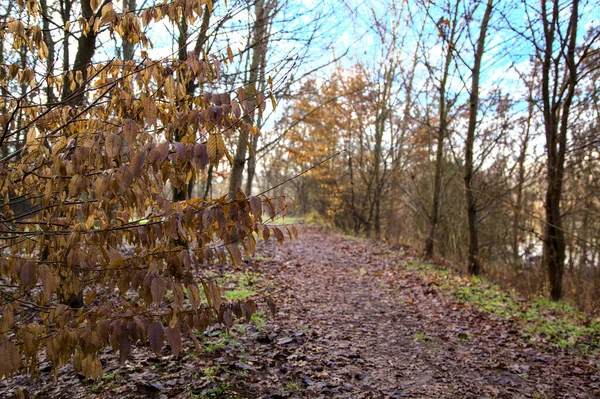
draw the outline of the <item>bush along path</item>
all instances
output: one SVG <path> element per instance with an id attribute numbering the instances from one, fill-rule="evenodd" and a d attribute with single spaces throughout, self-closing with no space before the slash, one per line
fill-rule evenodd
<path id="1" fill-rule="evenodd" d="M 267 297 L 279 307 L 260 306 L 250 323 L 233 327 L 228 333 L 211 328 L 199 337 L 200 350 L 188 342 L 177 360 L 165 349 L 160 357 L 142 346 L 136 347 L 125 364 L 120 365 L 114 354 L 108 353 L 102 358 L 105 374 L 99 381 L 86 380 L 65 366 L 56 383 L 52 383 L 48 366 L 44 368 L 36 385 L 19 376 L 0 383 L 0 396 L 62 397 L 252 398 L 600 398 L 600 319 L 578 314 L 564 305 L 555 305 L 542 301 L 526 301 L 477 279 L 467 279 L 421 263 L 410 251 L 380 243 L 345 237 L 321 228 L 306 227 L 299 240 L 279 244 L 271 242 L 262 244 L 258 256 L 248 262 L 244 270 L 219 269 L 223 298 L 231 300 Z"/>

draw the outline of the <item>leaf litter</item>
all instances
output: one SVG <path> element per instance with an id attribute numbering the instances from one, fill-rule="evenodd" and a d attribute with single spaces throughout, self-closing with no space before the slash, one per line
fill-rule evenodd
<path id="1" fill-rule="evenodd" d="M 278 244 L 275 239 L 257 244 L 257 257 L 237 266 L 221 266 L 220 274 L 252 273 L 252 285 L 260 310 L 249 323 L 221 329 L 210 327 L 193 342 L 186 338 L 174 357 L 167 347 L 160 349 L 159 341 L 168 340 L 171 332 L 153 327 L 149 346 L 134 346 L 124 365 L 108 349 L 101 358 L 104 376 L 96 380 L 86 379 L 69 365 L 62 368 L 56 383 L 52 381 L 52 365 L 43 361 L 38 382 L 33 383 L 23 375 L 0 382 L 0 397 L 73 398 L 78 397 L 103 398 L 365 398 L 600 398 L 600 362 L 597 356 L 584 354 L 574 350 L 558 350 L 553 346 L 527 339 L 513 320 L 478 310 L 461 302 L 438 281 L 439 276 L 406 266 L 418 260 L 410 249 L 346 237 L 322 228 L 308 227 L 300 231 L 300 240 Z M 212 300 L 220 301 L 216 292 Z"/>

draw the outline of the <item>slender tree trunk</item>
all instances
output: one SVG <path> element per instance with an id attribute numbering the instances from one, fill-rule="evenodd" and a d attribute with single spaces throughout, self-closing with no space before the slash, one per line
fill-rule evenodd
<path id="1" fill-rule="evenodd" d="M 0 144 L 0 156 L 4 159 L 9 153 L 9 148 L 4 139 Z M 5 65 L 5 41 L 0 39 L 0 65 Z M 0 94 L 3 98 L 7 98 L 8 94 L 6 85 L 0 85 Z M 7 7 L 6 15 L 10 15 L 12 8 L 14 3 L 9 3 Z M 4 114 L 7 108 L 6 102 L 3 102 L 2 109 L 1 107 L 0 112 Z"/>
<path id="2" fill-rule="evenodd" d="M 50 30 L 50 23 L 51 13 L 49 9 L 48 10 L 47 0 L 40 0 L 40 4 L 42 11 L 42 19 L 43 38 L 48 50 L 48 56 L 46 62 L 46 76 L 48 77 L 54 74 L 55 51 L 55 47 Z M 47 101 L 50 103 L 56 103 L 56 97 L 52 85 L 47 84 L 46 91 Z"/>
<path id="3" fill-rule="evenodd" d="M 62 67 L 63 73 L 68 71 L 70 67 L 70 52 L 69 50 L 70 46 L 69 42 L 70 34 L 68 30 L 64 30 L 63 37 L 63 63 Z M 70 20 L 71 14 L 72 4 L 71 0 L 59 0 L 60 10 L 62 22 L 64 27 Z M 65 89 L 63 86 L 63 94 Z M 66 78 L 64 83 L 67 83 Z"/>
<path id="4" fill-rule="evenodd" d="M 256 153 L 252 152 L 248 158 L 247 177 L 245 191 L 247 195 L 251 195 L 253 182 L 256 170 Z M 266 58 L 267 44 L 265 40 L 264 46 L 261 50 L 263 53 L 263 55 L 260 67 L 259 80 L 259 92 L 263 93 L 266 89 Z M 257 148 L 260 135 L 255 135 L 252 139 L 251 144 L 253 149 Z M 263 115 L 259 114 L 256 124 L 257 127 L 262 128 L 263 120 L 262 116 Z"/>
<path id="5" fill-rule="evenodd" d="M 213 165 L 211 163 L 208 168 L 207 177 L 204 188 L 202 198 L 206 201 L 208 200 L 212 187 L 212 185 Z"/>
<path id="6" fill-rule="evenodd" d="M 256 171 L 256 153 L 253 151 L 249 154 L 248 159 L 247 176 L 245 188 L 245 192 L 247 195 L 251 195 L 253 182 Z M 259 92 L 263 92 L 266 88 L 265 79 L 265 74 L 266 60 L 264 56 L 261 64 L 261 68 L 259 82 L 260 80 Z M 260 135 L 256 134 L 258 135 L 253 136 L 251 141 L 251 145 L 253 149 L 257 148 Z M 263 119 L 261 114 L 259 114 L 256 122 L 256 126 L 260 129 L 263 123 Z"/>
<path id="7" fill-rule="evenodd" d="M 277 12 L 277 0 L 272 0 L 267 6 L 267 16 L 268 20 L 267 22 L 268 28 L 265 38 L 261 44 L 261 49 L 262 55 L 260 64 L 259 79 L 259 92 L 262 93 L 266 91 L 267 87 L 266 76 L 267 60 L 266 56 L 268 49 L 268 38 L 270 34 L 272 26 L 268 21 L 273 21 L 272 20 Z M 246 187 L 245 194 L 251 195 L 253 183 L 256 171 L 256 154 L 254 151 L 249 154 L 248 161 Z M 252 139 L 251 144 L 253 149 L 257 149 L 260 136 L 256 134 Z M 261 129 L 263 123 L 262 116 L 260 113 L 257 123 L 258 128 Z"/>
<path id="8" fill-rule="evenodd" d="M 193 50 L 196 56 L 200 57 L 204 47 L 208 38 L 207 34 L 209 26 L 211 14 L 207 5 L 205 7 L 203 13 L 201 28 Z M 183 16 L 178 25 L 179 29 L 178 46 L 178 59 L 183 62 L 188 58 L 187 46 L 189 38 L 187 21 Z M 185 188 L 172 187 L 172 201 L 182 201 L 192 196 L 195 181 L 192 177 Z M 187 100 L 193 101 L 193 97 L 197 87 L 195 80 L 190 80 L 186 85 Z M 182 112 L 187 112 L 187 107 L 184 99 L 180 103 L 180 108 Z M 181 133 L 178 129 L 173 140 L 177 142 L 181 140 Z M 212 176 L 212 167 L 209 170 L 209 176 Z M 136 0 L 127 0 L 134 2 Z"/>
<path id="9" fill-rule="evenodd" d="M 178 59 L 183 62 L 187 59 L 188 26 L 185 17 L 182 17 L 178 24 L 179 31 L 178 42 Z M 181 187 L 177 187 L 173 185 L 172 188 L 172 202 L 184 201 L 186 199 L 187 191 L 187 186 Z M 178 143 L 182 138 L 182 133 L 179 129 L 175 130 L 173 140 Z M 179 101 L 179 107 L 180 111 L 185 111 L 185 106 L 184 101 Z"/>
<path id="10" fill-rule="evenodd" d="M 418 35 L 418 39 L 415 48 L 406 86 L 406 95 L 402 115 L 402 120 L 400 128 L 400 139 L 396 156 L 397 170 L 400 170 L 400 165 L 403 161 L 404 157 L 404 146 L 403 148 L 404 139 L 408 133 L 408 122 L 410 118 L 410 113 L 413 107 L 413 91 L 416 69 L 419 64 L 419 53 L 421 46 L 421 42 L 427 20 L 424 18 Z"/>
<path id="11" fill-rule="evenodd" d="M 387 87 L 382 94 L 384 98 L 381 105 L 380 113 L 377 118 L 375 129 L 374 167 L 374 178 L 373 176 L 374 192 L 373 198 L 374 204 L 374 218 L 373 216 L 375 238 L 380 240 L 381 234 L 381 217 L 380 213 L 381 203 L 381 197 L 382 195 L 380 187 L 381 175 L 382 152 L 383 136 L 385 128 L 385 124 L 387 117 L 386 103 L 387 91 Z"/>
<path id="12" fill-rule="evenodd" d="M 68 74 L 66 74 L 63 82 L 61 100 L 66 104 L 74 107 L 83 105 L 85 100 L 85 92 L 87 85 L 87 68 L 90 64 L 95 53 L 96 45 L 96 33 L 92 28 L 85 36 L 82 32 L 78 40 L 76 56 L 72 68 L 69 68 L 69 46 L 68 42 L 69 34 L 65 30 L 64 53 L 64 57 L 63 64 L 65 73 L 70 69 L 74 80 L 78 71 L 82 74 L 82 79 L 81 83 L 75 82 L 75 87 L 72 91 L 71 86 L 72 81 Z M 83 295 L 83 291 L 79 291 L 77 294 L 73 293 L 69 298 L 63 298 L 63 303 L 73 308 L 80 308 L 84 306 Z M 81 0 L 82 17 L 89 20 L 94 14 L 90 0 Z M 72 2 L 69 0 L 64 0 L 64 4 L 61 0 L 61 13 L 64 21 L 69 21 Z M 43 260 L 48 254 L 48 248 L 47 246 L 41 250 Z"/>
<path id="13" fill-rule="evenodd" d="M 488 0 L 481 26 L 476 50 L 474 56 L 474 63 L 472 71 L 469 118 L 466 142 L 465 143 L 465 169 L 464 180 L 467 210 L 468 232 L 469 241 L 468 260 L 468 272 L 472 275 L 478 275 L 481 271 L 481 264 L 479 259 L 477 206 L 475 196 L 473 192 L 473 180 L 474 168 L 473 151 L 477 121 L 479 101 L 479 83 L 481 66 L 481 62 L 485 47 L 485 40 L 487 32 L 487 28 L 491 15 L 493 7 L 493 0 Z"/>
<path id="14" fill-rule="evenodd" d="M 375 238 L 380 239 L 382 234 L 381 221 L 381 214 L 382 202 L 388 169 L 386 160 L 384 155 L 383 142 L 386 128 L 386 124 L 390 121 L 391 110 L 392 90 L 397 67 L 397 63 L 391 61 L 384 66 L 383 81 L 383 87 L 380 88 L 380 99 L 377 105 L 377 114 L 375 124 L 375 143 L 373 155 L 374 168 L 373 181 L 373 206 L 374 210 L 373 219 Z M 395 35 L 392 40 L 392 47 L 396 42 Z"/>
<path id="15" fill-rule="evenodd" d="M 14 138 L 14 145 L 15 151 L 24 147 L 25 141 L 26 133 L 21 134 L 17 132 L 22 132 L 22 127 L 24 112 L 23 114 L 23 109 L 20 109 L 17 115 L 16 122 L 16 129 L 17 133 Z M 19 49 L 20 61 L 21 70 L 25 70 L 27 66 L 27 58 L 28 48 L 26 45 L 22 45 Z M 21 98 L 25 98 L 27 94 L 28 89 L 28 85 L 23 82 L 20 86 L 20 94 Z M 17 159 L 21 158 L 20 154 L 15 158 Z"/>
<path id="16" fill-rule="evenodd" d="M 203 54 L 204 48 L 208 39 L 208 30 L 210 26 L 211 10 L 208 5 L 205 5 L 202 17 L 201 29 L 194 47 L 194 52 L 197 57 L 199 57 Z M 193 99 L 196 89 L 200 85 L 194 81 L 189 81 L 186 87 L 186 92 L 190 99 Z M 212 183 L 212 165 L 210 165 L 208 170 L 206 186 L 206 193 L 202 198 L 206 199 Z M 193 189 L 196 184 L 194 177 L 188 182 L 188 198 L 192 198 L 193 193 Z M 202 90 L 202 86 L 200 86 L 200 90 Z"/>
<path id="17" fill-rule="evenodd" d="M 76 83 L 74 90 L 71 90 L 71 79 L 68 74 L 65 77 L 62 93 L 62 101 L 66 101 L 66 103 L 72 106 L 83 105 L 85 97 L 85 90 L 87 82 L 87 68 L 91 61 L 95 53 L 96 45 L 96 33 L 92 28 L 85 36 L 82 32 L 78 41 L 76 56 L 72 70 L 74 78 L 77 72 L 81 72 L 82 76 L 82 84 Z M 81 0 L 82 17 L 88 19 L 94 15 L 90 0 Z M 67 42 L 64 47 L 68 47 Z"/>
<path id="18" fill-rule="evenodd" d="M 558 156 L 557 151 L 548 151 L 547 171 L 547 182 L 548 186 L 545 199 L 546 221 L 544 232 L 543 249 L 543 259 L 548 273 L 551 291 L 550 296 L 552 300 L 560 300 L 562 296 L 562 281 L 564 272 L 565 250 L 565 240 L 560 210 L 560 206 L 562 191 L 562 174 L 559 170 L 558 165 Z M 551 131 L 550 134 L 556 134 Z"/>
<path id="19" fill-rule="evenodd" d="M 439 216 L 442 187 L 442 175 L 443 163 L 444 141 L 447 134 L 447 116 L 448 112 L 447 108 L 446 87 L 452 59 L 458 12 L 459 1 L 456 2 L 450 36 L 447 40 L 447 51 L 445 55 L 444 67 L 439 89 L 439 106 L 438 110 L 439 120 L 439 125 L 438 129 L 434 181 L 434 189 L 432 201 L 432 206 L 429 219 L 430 229 L 425 245 L 425 256 L 429 258 L 433 257 L 435 249 L 435 240 L 437 225 L 439 221 Z"/>
<path id="20" fill-rule="evenodd" d="M 546 221 L 544 230 L 543 247 L 543 261 L 549 277 L 551 299 L 557 301 L 562 298 L 562 283 L 563 279 L 566 245 L 561 212 L 561 203 L 564 174 L 564 166 L 566 151 L 568 122 L 570 110 L 577 80 L 575 57 L 578 14 L 578 0 L 573 0 L 568 31 L 568 42 L 565 57 L 565 79 L 563 83 L 567 88 L 563 101 L 557 100 L 555 92 L 551 94 L 551 77 L 554 78 L 553 86 L 559 85 L 562 73 L 555 70 L 554 47 L 560 11 L 558 2 L 554 2 L 550 21 L 548 17 L 546 3 L 542 1 L 542 13 L 545 43 L 542 66 L 542 89 L 544 122 L 546 134 L 547 166 L 547 188 L 545 200 Z"/>
<path id="21" fill-rule="evenodd" d="M 518 172 L 516 191 L 516 203 L 514 209 L 512 232 L 512 251 L 513 263 L 515 267 L 522 265 L 522 260 L 519 251 L 519 240 L 520 224 L 522 216 L 523 204 L 523 189 L 525 178 L 525 162 L 530 134 L 532 120 L 534 110 L 533 93 L 530 92 L 528 111 L 528 116 L 525 129 L 525 134 L 522 140 L 520 152 L 518 160 Z"/>
<path id="22" fill-rule="evenodd" d="M 211 9 L 207 4 L 204 8 L 200 30 L 198 37 L 194 46 L 194 52 L 199 58 L 203 53 L 208 37 L 208 32 L 210 25 L 211 15 Z M 195 81 L 190 81 L 185 91 L 192 96 L 197 86 Z"/>
<path id="23" fill-rule="evenodd" d="M 253 182 L 256 171 L 256 155 L 253 151 L 248 157 L 247 176 L 245 187 L 245 192 L 247 195 L 251 195 L 252 191 Z M 254 135 L 256 136 L 252 137 L 251 144 L 253 149 L 257 148 L 259 137 L 259 135 Z M 262 122 L 260 117 L 258 123 L 257 121 L 257 126 L 261 126 Z"/>
<path id="24" fill-rule="evenodd" d="M 248 100 L 253 108 L 259 105 L 253 89 L 258 81 L 259 72 L 261 61 L 266 56 L 267 26 L 269 18 L 269 13 L 264 0 L 256 0 L 254 4 L 255 12 L 255 20 L 252 44 L 252 57 L 245 89 Z M 243 173 L 246 161 L 246 156 L 248 149 L 247 141 L 250 137 L 242 137 L 244 133 L 240 132 L 229 181 L 229 193 L 235 193 L 242 185 Z M 252 122 L 254 112 L 250 111 L 246 113 L 245 117 L 248 122 Z"/>
<path id="25" fill-rule="evenodd" d="M 439 219 L 439 210 L 441 193 L 442 179 L 443 146 L 446 133 L 446 126 L 445 115 L 444 119 L 440 120 L 440 124 L 438 132 L 436 155 L 433 198 L 430 219 L 430 231 L 425 246 L 425 257 L 432 258 L 434 254 L 435 246 L 435 240 L 436 230 Z M 440 105 L 440 110 L 444 109 L 446 105 Z"/>
<path id="26" fill-rule="evenodd" d="M 134 54 L 134 45 L 130 41 L 125 38 L 122 39 L 123 57 L 123 61 L 128 61 L 133 60 Z M 136 0 L 123 0 L 123 8 L 124 12 L 134 12 L 137 6 L 136 4 Z"/>

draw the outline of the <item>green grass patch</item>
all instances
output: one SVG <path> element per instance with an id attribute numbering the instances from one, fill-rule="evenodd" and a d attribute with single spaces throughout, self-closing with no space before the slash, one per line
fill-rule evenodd
<path id="1" fill-rule="evenodd" d="M 89 394 L 94 394 L 102 392 L 105 389 L 117 386 L 121 383 L 121 379 L 119 375 L 114 372 L 109 373 L 105 373 L 99 380 L 94 381 L 94 383 L 87 387 L 86 390 Z"/>
<path id="2" fill-rule="evenodd" d="M 268 286 L 273 283 L 265 283 L 260 280 L 260 275 L 255 273 L 248 272 L 246 273 L 228 273 L 218 279 L 218 283 L 221 288 L 221 294 L 224 299 L 231 301 L 244 300 L 254 295 L 259 289 Z"/>
<path id="3" fill-rule="evenodd" d="M 265 324 L 264 313 L 259 310 L 251 316 L 251 321 L 256 327 L 256 328 L 260 329 L 264 328 Z"/>
<path id="4" fill-rule="evenodd" d="M 209 342 L 205 344 L 202 350 L 206 353 L 213 353 L 217 351 L 226 347 L 227 346 L 227 342 L 223 341 L 217 341 L 215 342 Z"/>
<path id="5" fill-rule="evenodd" d="M 420 332 L 412 335 L 412 338 L 416 340 L 426 340 L 427 338 L 426 334 Z"/>
<path id="6" fill-rule="evenodd" d="M 600 349 L 600 321 L 592 320 L 584 314 L 576 311 L 569 305 L 563 302 L 553 302 L 543 298 L 538 298 L 526 301 L 518 299 L 515 293 L 504 291 L 495 285 L 478 278 L 464 279 L 463 284 L 454 288 L 454 295 L 460 302 L 472 304 L 477 309 L 505 319 L 512 319 L 521 324 L 521 334 L 533 342 L 547 344 L 558 349 L 566 349 L 575 348 L 585 353 L 598 353 Z"/>
<path id="7" fill-rule="evenodd" d="M 417 262 L 410 262 L 405 265 L 406 269 L 419 272 L 423 274 L 445 277 L 450 275 L 450 270 L 439 267 L 433 264 Z"/>
<path id="8" fill-rule="evenodd" d="M 592 319 L 588 316 L 573 309 L 570 305 L 560 302 L 552 302 L 544 298 L 539 298 L 527 303 L 527 307 L 519 312 L 518 316 L 526 322 L 526 332 L 530 334 L 533 340 L 541 338 L 560 348 L 577 348 L 585 353 L 596 354 L 600 352 L 600 318 Z"/>
<path id="9" fill-rule="evenodd" d="M 519 308 L 514 298 L 509 293 L 501 291 L 496 287 L 474 281 L 472 284 L 455 287 L 453 294 L 460 302 L 474 304 L 480 310 L 506 318 L 511 317 Z"/>
<path id="10" fill-rule="evenodd" d="M 296 377 L 293 377 L 285 383 L 284 390 L 285 391 L 293 392 L 297 392 L 301 391 L 302 387 L 300 380 Z"/>
<path id="11" fill-rule="evenodd" d="M 224 366 L 218 365 L 217 366 L 211 367 L 207 367 L 203 370 L 204 374 L 204 376 L 212 378 L 217 376 L 221 374 L 221 373 L 225 371 L 223 367 Z"/>
<path id="12" fill-rule="evenodd" d="M 435 280 L 436 284 L 444 290 L 449 290 L 458 301 L 471 306 L 478 310 L 506 320 L 514 320 L 519 326 L 520 335 L 534 343 L 546 345 L 556 349 L 577 349 L 583 353 L 592 354 L 600 354 L 600 318 L 593 319 L 590 315 L 579 312 L 565 302 L 554 302 L 541 297 L 530 300 L 520 299 L 514 291 L 506 291 L 483 278 L 477 277 L 462 277 L 454 274 L 448 270 L 439 268 L 433 265 L 414 262 L 406 265 L 406 269 L 416 271 L 431 279 Z"/>
<path id="13" fill-rule="evenodd" d="M 246 273 L 225 273 L 219 280 L 220 285 L 228 285 L 237 287 L 242 288 L 248 288 L 256 286 L 259 281 L 260 277 L 257 273 L 248 272 Z"/>
<path id="14" fill-rule="evenodd" d="M 226 332 L 222 331 L 217 331 L 207 337 L 201 336 L 199 337 L 203 339 L 202 348 L 202 352 L 206 354 L 212 354 L 225 348 L 229 346 L 234 346 L 239 344 L 237 340 L 231 335 Z"/>
<path id="15" fill-rule="evenodd" d="M 238 342 L 234 338 L 228 335 L 224 335 L 223 337 L 218 339 L 205 342 L 202 348 L 202 352 L 208 354 L 212 354 L 221 350 L 228 346 L 236 344 Z"/>
<path id="16" fill-rule="evenodd" d="M 230 301 L 243 300 L 250 296 L 254 293 L 254 291 L 247 289 L 242 288 L 242 289 L 233 290 L 227 291 L 222 292 L 222 296 L 227 300 Z"/>
<path id="17" fill-rule="evenodd" d="M 211 388 L 209 392 L 205 394 L 194 394 L 193 391 L 189 397 L 192 399 L 202 399 L 225 398 L 238 398 L 238 395 L 230 391 L 230 387 L 229 383 L 225 382 L 221 382 L 212 388 Z"/>

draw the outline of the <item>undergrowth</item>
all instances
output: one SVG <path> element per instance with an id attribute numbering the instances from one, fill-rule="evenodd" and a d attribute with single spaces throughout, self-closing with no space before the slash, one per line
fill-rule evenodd
<path id="1" fill-rule="evenodd" d="M 600 354 L 600 319 L 578 311 L 565 302 L 554 302 L 541 297 L 526 300 L 517 296 L 516 292 L 502 290 L 496 285 L 481 277 L 463 277 L 430 264 L 413 263 L 406 266 L 408 269 L 415 270 L 436 280 L 437 285 L 449 291 L 459 302 L 471 306 L 475 309 L 518 324 L 520 334 L 532 343 L 545 344 L 555 349 L 575 349 L 587 354 Z"/>
<path id="2" fill-rule="evenodd" d="M 243 300 L 255 294 L 259 291 L 259 284 L 260 278 L 259 274 L 250 272 L 239 272 L 235 273 L 227 273 L 217 280 L 222 288 L 221 296 L 225 299 L 229 301 Z"/>

